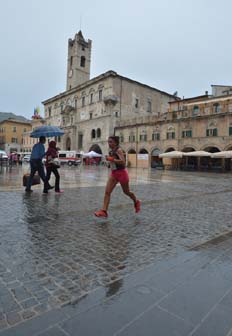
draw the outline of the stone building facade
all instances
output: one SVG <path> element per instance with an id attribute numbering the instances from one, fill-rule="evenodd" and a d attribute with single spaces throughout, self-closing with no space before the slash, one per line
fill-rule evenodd
<path id="1" fill-rule="evenodd" d="M 23 136 L 24 132 L 30 132 L 31 130 L 31 122 L 25 118 L 20 116 L 17 116 L 12 113 L 0 113 L 0 149 L 1 149 L 5 151 L 9 154 L 15 152 L 21 152 L 23 144 Z"/>
<path id="2" fill-rule="evenodd" d="M 126 153 L 128 153 L 132 166 L 138 165 L 132 154 L 147 154 L 148 160 L 146 166 L 154 166 L 160 162 L 158 154 L 175 150 L 187 152 L 193 151 L 204 150 L 210 152 L 215 152 L 232 149 L 232 87 L 229 86 L 213 85 L 211 96 L 207 91 L 205 95 L 191 98 L 174 101 L 169 103 L 169 107 L 166 112 L 159 116 L 155 116 L 150 118 L 137 118 L 126 121 L 121 121 L 117 123 L 116 129 L 116 134 L 120 136 L 123 141 L 122 145 Z"/>
<path id="3" fill-rule="evenodd" d="M 122 76 L 113 71 L 109 71 L 89 80 L 90 69 L 91 47 L 91 40 L 85 41 L 80 31 L 73 40 L 69 40 L 67 75 L 67 91 L 48 99 L 43 102 L 44 106 L 46 124 L 55 125 L 64 129 L 65 133 L 58 145 L 62 150 L 74 150 L 87 152 L 90 150 L 94 150 L 100 153 L 106 154 L 108 150 L 107 140 L 109 135 L 115 134 L 115 127 L 121 123 L 127 123 L 134 119 L 138 119 L 140 123 L 153 118 L 161 118 L 166 114 L 170 101 L 175 101 L 177 97 L 149 86 Z"/>

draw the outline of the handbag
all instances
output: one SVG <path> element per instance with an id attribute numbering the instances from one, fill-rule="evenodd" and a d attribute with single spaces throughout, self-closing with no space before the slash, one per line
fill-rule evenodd
<path id="1" fill-rule="evenodd" d="M 32 185 L 36 185 L 40 184 L 40 176 L 37 174 L 36 173 L 33 177 L 32 181 Z M 30 176 L 30 173 L 27 173 L 23 175 L 23 186 L 26 187 Z"/>
<path id="2" fill-rule="evenodd" d="M 60 160 L 59 162 L 58 158 L 55 158 L 50 160 L 49 159 L 48 163 L 51 164 L 57 168 L 60 168 Z"/>

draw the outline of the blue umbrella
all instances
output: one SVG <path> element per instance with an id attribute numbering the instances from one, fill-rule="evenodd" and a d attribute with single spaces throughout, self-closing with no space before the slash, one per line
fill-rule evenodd
<path id="1" fill-rule="evenodd" d="M 64 134 L 64 131 L 59 128 L 60 127 L 55 126 L 51 126 L 45 125 L 46 126 L 41 126 L 36 128 L 36 129 L 31 132 L 30 137 L 35 138 L 39 138 L 40 136 L 51 137 L 56 136 L 60 136 Z"/>

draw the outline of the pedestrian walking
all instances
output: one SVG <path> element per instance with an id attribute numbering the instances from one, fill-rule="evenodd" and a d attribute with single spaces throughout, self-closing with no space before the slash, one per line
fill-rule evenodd
<path id="1" fill-rule="evenodd" d="M 106 156 L 106 160 L 110 163 L 111 171 L 106 187 L 104 197 L 103 206 L 101 210 L 95 212 L 95 216 L 107 218 L 108 214 L 107 212 L 110 201 L 111 194 L 114 189 L 119 182 L 124 193 L 133 200 L 134 204 L 135 211 L 137 214 L 140 210 L 140 201 L 136 197 L 133 192 L 130 191 L 129 184 L 129 178 L 127 170 L 125 168 L 125 160 L 123 152 L 119 145 L 119 136 L 111 136 L 108 138 L 108 142 L 110 149 L 109 156 Z"/>
<path id="2" fill-rule="evenodd" d="M 30 160 L 30 166 L 31 170 L 30 174 L 25 191 L 28 192 L 32 192 L 33 190 L 31 189 L 33 177 L 37 171 L 40 177 L 44 183 L 44 185 L 47 183 L 42 160 L 45 155 L 45 147 L 44 145 L 46 141 L 46 139 L 43 135 L 39 138 L 39 142 L 34 145 L 31 153 Z M 53 187 L 48 184 L 49 185 L 45 187 L 48 189 L 52 189 Z"/>
<path id="3" fill-rule="evenodd" d="M 48 189 L 49 183 L 49 182 L 52 172 L 55 176 L 55 192 L 59 193 L 63 193 L 64 191 L 60 189 L 60 175 L 58 171 L 59 165 L 59 163 L 58 165 L 55 159 L 59 158 L 58 157 L 58 150 L 56 147 L 56 142 L 54 141 L 50 141 L 49 143 L 49 147 L 46 153 L 46 160 L 45 164 L 46 168 L 46 182 L 47 182 L 44 186 L 44 193 L 48 193 L 49 187 Z"/>

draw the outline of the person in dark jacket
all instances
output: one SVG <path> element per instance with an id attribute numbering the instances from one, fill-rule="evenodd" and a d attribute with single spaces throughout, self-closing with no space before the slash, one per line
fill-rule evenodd
<path id="1" fill-rule="evenodd" d="M 46 182 L 44 185 L 44 193 L 48 193 L 48 187 L 50 178 L 52 172 L 55 176 L 55 192 L 57 193 L 61 193 L 64 191 L 60 189 L 60 176 L 58 170 L 59 166 L 56 159 L 58 159 L 58 151 L 56 147 L 56 142 L 54 141 L 50 141 L 49 143 L 49 147 L 45 155 L 46 156 L 46 160 L 45 164 L 47 173 L 46 176 Z"/>
<path id="2" fill-rule="evenodd" d="M 31 189 L 33 177 L 38 170 L 38 174 L 43 181 L 45 186 L 46 182 L 47 184 L 42 160 L 45 154 L 45 146 L 44 146 L 46 139 L 43 135 L 39 138 L 39 142 L 34 145 L 32 151 L 30 158 L 30 166 L 31 170 L 30 174 L 25 191 L 29 193 L 33 191 L 34 190 Z M 46 187 L 47 190 L 54 188 L 48 184 Z"/>

